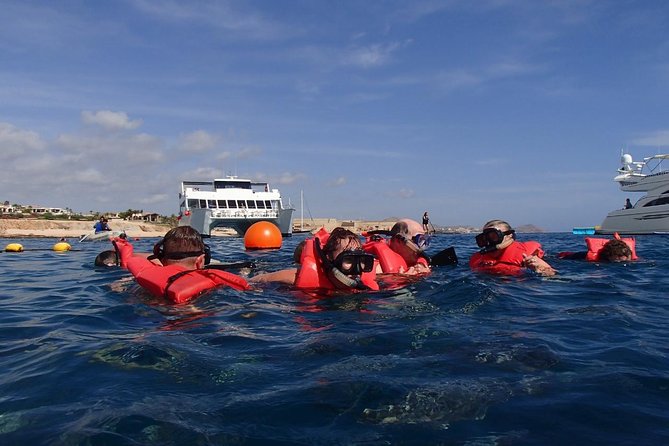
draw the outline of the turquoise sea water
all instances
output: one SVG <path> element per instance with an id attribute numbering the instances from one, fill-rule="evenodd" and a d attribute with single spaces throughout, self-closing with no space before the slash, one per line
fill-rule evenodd
<path id="1" fill-rule="evenodd" d="M 135 285 L 109 287 L 128 275 L 123 270 L 95 268 L 92 260 L 108 243 L 73 244 L 75 251 L 60 254 L 50 251 L 55 239 L 4 239 L 3 243 L 22 242 L 26 253 L 0 253 L 0 445 L 460 445 L 669 444 L 669 257 L 669 237 L 658 236 L 637 237 L 639 263 L 603 265 L 554 259 L 559 250 L 584 250 L 583 237 L 569 234 L 532 235 L 548 251 L 548 259 L 561 273 L 548 280 L 533 275 L 508 279 L 471 274 L 465 261 L 474 250 L 473 236 L 437 236 L 429 251 L 455 246 L 462 263 L 456 267 L 441 267 L 425 279 L 398 290 L 316 301 L 274 284 L 249 293 L 218 289 L 185 306 L 174 306 L 148 296 Z M 286 238 L 280 251 L 246 253 L 241 238 L 209 239 L 214 257 L 224 261 L 256 260 L 256 271 L 281 269 L 291 264 L 293 248 L 303 237 Z M 155 239 L 135 241 L 137 251 L 148 251 Z"/>

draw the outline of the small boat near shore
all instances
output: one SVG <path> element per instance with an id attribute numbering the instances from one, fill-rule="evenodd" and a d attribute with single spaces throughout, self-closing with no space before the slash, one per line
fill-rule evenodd
<path id="1" fill-rule="evenodd" d="M 228 177 L 211 181 L 182 181 L 181 186 L 179 212 L 179 226 L 190 226 L 205 236 L 211 236 L 212 228 L 232 228 L 237 234 L 244 235 L 247 229 L 254 223 L 261 221 L 268 221 L 276 225 L 284 236 L 292 236 L 292 215 L 295 209 L 291 207 L 284 207 L 279 189 L 271 189 L 267 182 L 253 182 L 247 179 L 241 179 L 235 176 Z"/>
<path id="2" fill-rule="evenodd" d="M 102 231 L 96 233 L 94 232 L 86 234 L 80 236 L 79 242 L 87 242 L 104 241 L 108 241 L 110 238 L 117 237 L 124 235 L 126 233 L 123 231 Z"/>
<path id="3" fill-rule="evenodd" d="M 574 227 L 572 230 L 572 234 L 577 235 L 593 235 L 596 233 L 597 227 Z"/>
<path id="4" fill-rule="evenodd" d="M 665 169 L 661 162 L 669 159 L 669 154 L 662 154 L 644 158 L 640 161 L 634 161 L 631 155 L 624 153 L 621 157 L 621 166 L 613 180 L 619 183 L 620 189 L 627 192 L 646 192 L 646 194 L 637 200 L 635 204 L 630 203 L 622 209 L 614 210 L 608 214 L 597 231 L 598 234 L 611 234 L 616 233 L 633 235 L 638 234 L 656 234 L 669 232 L 669 169 Z"/>

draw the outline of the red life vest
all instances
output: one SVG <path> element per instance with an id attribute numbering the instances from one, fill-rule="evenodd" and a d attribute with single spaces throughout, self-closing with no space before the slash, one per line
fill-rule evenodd
<path id="1" fill-rule="evenodd" d="M 402 256 L 390 248 L 387 240 L 383 239 L 370 239 L 362 247 L 364 251 L 376 256 L 383 272 L 387 274 L 389 273 L 394 274 L 407 271 L 410 267 Z M 429 267 L 427 260 L 421 257 L 416 262 Z"/>
<path id="2" fill-rule="evenodd" d="M 300 264 L 294 286 L 299 289 L 311 289 L 318 288 L 330 290 L 338 289 L 332 283 L 328 277 L 323 266 L 320 256 L 316 250 L 315 243 L 315 238 L 319 239 L 322 247 L 326 243 L 329 237 L 329 233 L 322 227 L 315 235 L 315 237 L 306 240 L 302 252 Z M 379 290 L 379 286 L 376 280 L 376 274 L 374 270 L 372 272 L 360 274 L 362 283 L 372 290 Z"/>
<path id="3" fill-rule="evenodd" d="M 471 269 L 476 271 L 500 275 L 521 275 L 524 271 L 523 261 L 524 262 L 523 254 L 529 256 L 534 254 L 541 258 L 543 257 L 544 253 L 539 243 L 534 241 L 520 242 L 515 241 L 503 250 L 501 254 L 496 251 L 485 253 L 478 252 L 473 254 L 470 259 L 469 264 Z"/>
<path id="4" fill-rule="evenodd" d="M 135 278 L 138 284 L 156 297 L 163 297 L 177 304 L 184 303 L 205 291 L 220 286 L 228 286 L 237 290 L 248 290 L 249 286 L 244 278 L 225 271 L 204 269 L 190 270 L 183 266 L 178 264 L 163 266 L 155 264 L 147 259 L 142 257 L 133 256 L 133 246 L 127 240 L 117 239 L 114 243 L 118 251 L 122 266 L 128 269 Z"/>
<path id="5" fill-rule="evenodd" d="M 585 239 L 588 250 L 586 254 L 586 260 L 595 262 L 600 260 L 599 258 L 600 252 L 603 247 L 611 239 L 586 237 Z M 631 251 L 632 256 L 632 260 L 637 260 L 638 258 L 636 254 L 635 247 L 635 238 L 621 238 L 619 234 L 615 232 L 614 239 L 621 240 L 626 243 L 629 247 Z"/>

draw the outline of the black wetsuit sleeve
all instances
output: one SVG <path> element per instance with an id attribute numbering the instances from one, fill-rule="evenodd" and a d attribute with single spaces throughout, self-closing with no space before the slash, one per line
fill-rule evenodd
<path id="1" fill-rule="evenodd" d="M 566 252 L 560 253 L 558 254 L 558 258 L 568 260 L 585 260 L 586 258 L 587 252 L 583 251 L 585 252 Z"/>

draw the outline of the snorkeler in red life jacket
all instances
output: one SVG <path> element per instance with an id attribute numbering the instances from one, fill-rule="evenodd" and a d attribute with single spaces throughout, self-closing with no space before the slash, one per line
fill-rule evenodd
<path id="1" fill-rule="evenodd" d="M 259 275 L 250 279 L 251 283 L 274 282 L 279 282 L 292 285 L 298 289 L 319 289 L 329 291 L 339 290 L 350 291 L 379 290 L 379 286 L 376 280 L 376 262 L 374 256 L 361 250 L 361 245 L 358 236 L 350 231 L 337 226 L 330 234 L 323 228 L 317 232 L 313 238 L 307 239 L 301 248 L 300 265 L 299 269 L 288 269 Z M 320 297 L 329 297 L 327 293 Z"/>
<path id="2" fill-rule="evenodd" d="M 544 253 L 539 243 L 534 241 L 520 242 L 516 241 L 515 232 L 508 223 L 502 220 L 493 220 L 486 223 L 483 227 L 482 233 L 477 235 L 475 239 L 480 251 L 472 255 L 469 262 L 470 268 L 475 271 L 499 275 L 521 275 L 527 268 L 545 276 L 553 276 L 556 272 L 550 265 L 542 259 Z"/>
<path id="3" fill-rule="evenodd" d="M 430 244 L 430 237 L 425 235 L 419 223 L 409 219 L 401 219 L 388 231 L 372 231 L 363 234 L 368 238 L 363 246 L 363 250 L 377 257 L 379 261 L 380 269 L 379 273 L 390 274 L 405 274 L 416 275 L 430 272 L 429 258 L 423 250 Z M 381 236 L 381 233 L 390 237 L 386 239 Z"/>
<path id="4" fill-rule="evenodd" d="M 320 245 L 327 246 L 330 235 L 322 230 L 312 239 L 308 239 L 303 249 L 299 268 L 294 285 L 297 289 L 309 289 L 318 288 L 332 290 L 336 289 L 343 290 L 378 290 L 379 286 L 376 280 L 375 268 L 376 264 L 374 256 L 361 250 L 359 246 L 352 249 L 345 249 L 338 253 L 333 260 Z M 341 228 L 335 228 L 333 235 L 337 231 Z"/>
<path id="5" fill-rule="evenodd" d="M 202 242 L 200 234 L 190 226 L 180 226 L 169 231 L 161 241 L 154 246 L 154 255 L 149 257 L 133 255 L 134 247 L 126 238 L 116 238 L 112 241 L 119 256 L 120 265 L 130 271 L 139 285 L 156 297 L 163 297 L 177 304 L 184 303 L 206 291 L 219 286 L 228 286 L 240 291 L 249 289 L 246 279 L 222 270 L 205 269 L 205 265 L 209 263 L 210 255 L 207 246 Z M 162 263 L 158 264 L 151 261 L 153 256 Z"/>
<path id="6" fill-rule="evenodd" d="M 592 262 L 618 262 L 636 260 L 638 259 L 635 248 L 636 244 L 634 238 L 621 238 L 619 234 L 615 233 L 613 239 L 598 238 L 590 237 L 585 238 L 587 248 L 587 252 L 561 252 L 557 254 L 560 259 L 573 260 L 584 260 Z"/>

